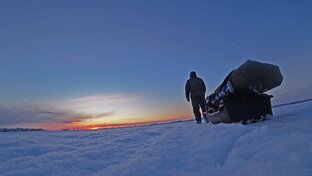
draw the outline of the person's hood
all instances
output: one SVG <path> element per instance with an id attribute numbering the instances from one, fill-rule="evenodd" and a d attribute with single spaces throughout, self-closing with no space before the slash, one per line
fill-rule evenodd
<path id="1" fill-rule="evenodd" d="M 192 71 L 190 74 L 190 78 L 197 78 L 196 72 Z"/>

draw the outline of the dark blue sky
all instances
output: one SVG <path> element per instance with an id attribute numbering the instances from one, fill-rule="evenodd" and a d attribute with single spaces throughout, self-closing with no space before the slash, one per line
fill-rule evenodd
<path id="1" fill-rule="evenodd" d="M 97 95 L 119 95 L 140 97 L 140 101 L 132 102 L 136 104 L 142 104 L 143 109 L 151 109 L 150 113 L 155 112 L 166 114 L 170 111 L 191 110 L 184 97 L 184 85 L 190 71 L 195 70 L 205 81 L 209 92 L 213 91 L 230 71 L 240 65 L 247 59 L 252 59 L 279 65 L 284 75 L 284 83 L 272 93 L 282 93 L 312 86 L 311 71 L 312 61 L 312 1 L 176 1 L 82 1 L 78 0 L 54 1 L 43 1 L 1 0 L 0 5 L 0 78 L 1 86 L 0 103 L 12 105 L 23 103 L 41 104 Z M 112 108 L 120 113 L 119 107 Z"/>

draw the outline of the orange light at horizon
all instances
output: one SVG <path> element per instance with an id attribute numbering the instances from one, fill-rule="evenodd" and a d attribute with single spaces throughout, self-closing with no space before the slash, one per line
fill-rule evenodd
<path id="1" fill-rule="evenodd" d="M 184 111 L 176 111 L 174 112 L 154 114 L 144 117 L 126 117 L 128 118 L 122 117 L 124 118 L 117 117 L 101 119 L 102 118 L 96 119 L 94 119 L 90 120 L 85 118 L 76 120 L 72 120 L 72 123 L 68 123 L 71 121 L 69 120 L 65 122 L 67 123 L 62 123 L 48 124 L 42 125 L 46 128 L 44 129 L 53 130 L 93 130 L 124 127 L 134 126 L 138 126 L 154 124 L 159 124 L 169 122 L 191 119 L 191 115 Z"/>
<path id="2" fill-rule="evenodd" d="M 57 102 L 58 108 L 67 110 L 66 116 L 61 118 L 60 121 L 56 121 L 52 123 L 41 124 L 41 127 L 45 127 L 50 130 L 89 130 L 94 130 L 104 128 L 113 128 L 127 126 L 133 126 L 145 124 L 156 124 L 168 121 L 175 121 L 185 119 L 191 117 L 189 109 L 186 109 L 184 104 L 177 103 L 172 105 L 162 106 L 159 108 L 155 108 L 155 101 L 151 102 L 145 96 L 116 94 L 117 95 L 106 95 L 101 94 L 97 95 L 94 95 L 72 99 Z M 146 103 L 138 103 L 138 100 L 146 101 Z M 122 107 L 122 109 L 118 109 L 118 107 Z"/>
<path id="3" fill-rule="evenodd" d="M 91 127 L 90 130 L 96 130 L 102 128 L 100 127 Z"/>

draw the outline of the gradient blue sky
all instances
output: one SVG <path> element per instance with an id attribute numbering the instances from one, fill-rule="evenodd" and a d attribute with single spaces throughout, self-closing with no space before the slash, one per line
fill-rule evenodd
<path id="1" fill-rule="evenodd" d="M 195 70 L 205 81 L 209 92 L 213 91 L 230 71 L 240 65 L 247 59 L 252 59 L 279 65 L 284 75 L 284 82 L 271 93 L 280 94 L 312 86 L 312 57 L 312 1 L 291 1 L 193 1 L 146 1 L 94 0 L 90 1 L 72 0 L 58 1 L 24 0 L 1 0 L 0 7 L 0 117 L 8 116 L 1 121 L 2 126 L 24 125 L 34 127 L 49 123 L 67 123 L 81 121 L 85 119 L 97 119 L 99 114 L 106 114 L 99 123 L 107 123 L 104 118 L 121 119 L 113 123 L 136 121 L 140 122 L 149 119 L 161 120 L 155 116 L 162 116 L 166 119 L 184 118 L 192 115 L 190 106 L 184 99 L 184 86 L 190 71 Z M 19 120 L 25 111 L 30 115 Z M 69 104 L 79 100 L 80 104 Z M 44 115 L 54 115 L 50 117 L 42 116 L 42 110 Z M 87 100 L 90 104 L 82 106 Z M 84 118 L 76 117 L 82 113 Z"/>

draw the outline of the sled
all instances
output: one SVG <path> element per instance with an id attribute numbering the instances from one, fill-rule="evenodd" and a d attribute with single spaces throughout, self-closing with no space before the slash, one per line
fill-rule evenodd
<path id="1" fill-rule="evenodd" d="M 212 113 L 208 113 L 208 115 L 209 119 L 212 124 L 225 123 L 230 123 L 241 122 L 244 124 L 246 124 L 250 122 L 255 122 L 260 120 L 264 120 L 268 117 L 272 116 L 272 112 L 271 99 L 274 96 L 265 94 L 262 94 L 258 95 L 248 96 L 236 98 L 225 98 L 223 101 L 222 106 L 220 106 L 219 111 Z"/>

